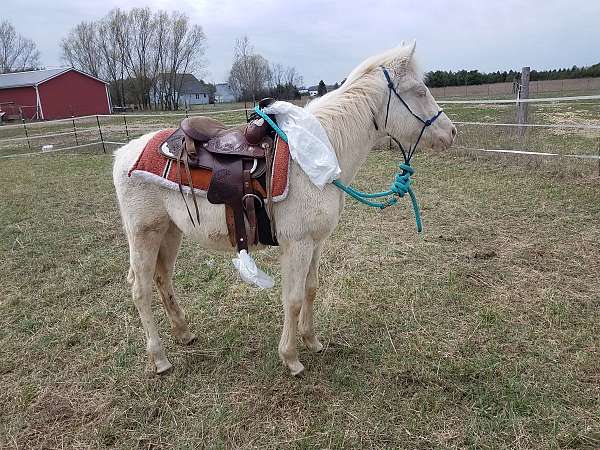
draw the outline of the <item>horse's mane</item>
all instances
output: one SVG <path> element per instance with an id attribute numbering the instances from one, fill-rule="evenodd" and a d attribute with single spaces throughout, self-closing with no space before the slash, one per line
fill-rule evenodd
<path id="1" fill-rule="evenodd" d="M 307 105 L 307 109 L 317 117 L 328 132 L 334 148 L 339 149 L 344 147 L 349 143 L 356 142 L 358 136 L 354 135 L 362 130 L 360 124 L 371 124 L 381 101 L 385 86 L 382 71 L 377 69 L 382 65 L 386 66 L 392 74 L 407 70 L 411 71 L 417 78 L 422 76 L 417 64 L 412 57 L 413 45 L 402 45 L 365 60 L 350 73 L 342 85 L 337 89 L 323 96 L 312 101 Z"/>

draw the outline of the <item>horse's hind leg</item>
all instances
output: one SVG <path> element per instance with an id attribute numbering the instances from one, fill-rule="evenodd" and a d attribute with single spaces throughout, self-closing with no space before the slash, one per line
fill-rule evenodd
<path id="1" fill-rule="evenodd" d="M 318 270 L 323 242 L 315 245 L 308 273 L 305 287 L 306 291 L 299 318 L 298 329 L 304 343 L 309 349 L 315 352 L 322 352 L 323 346 L 316 336 L 314 329 L 313 308 L 318 286 Z"/>
<path id="2" fill-rule="evenodd" d="M 306 282 L 313 252 L 313 241 L 305 240 L 303 241 L 296 241 L 280 242 L 282 251 L 281 259 L 282 277 L 282 298 L 284 310 L 284 323 L 279 346 L 279 353 L 280 357 L 290 370 L 292 375 L 299 375 L 304 369 L 298 358 L 296 342 L 298 326 L 298 319 L 306 294 Z"/>
<path id="3" fill-rule="evenodd" d="M 189 344 L 195 340 L 195 336 L 189 331 L 184 312 L 176 300 L 172 280 L 175 263 L 181 242 L 183 234 L 172 221 L 160 245 L 154 277 L 154 280 L 159 291 L 160 297 L 164 306 L 172 327 L 173 333 L 182 343 Z"/>
<path id="4" fill-rule="evenodd" d="M 150 361 L 157 373 L 167 372 L 172 366 L 165 354 L 152 312 L 151 306 L 152 292 L 152 284 L 157 262 L 157 257 L 160 245 L 167 230 L 168 223 L 164 224 L 156 224 L 150 227 L 143 227 L 137 228 L 127 227 L 130 249 L 130 273 L 129 277 L 132 284 L 133 299 L 141 320 L 145 334 L 147 351 Z"/>

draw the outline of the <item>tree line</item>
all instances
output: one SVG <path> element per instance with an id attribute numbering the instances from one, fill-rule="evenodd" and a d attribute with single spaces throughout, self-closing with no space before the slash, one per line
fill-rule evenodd
<path id="1" fill-rule="evenodd" d="M 101 19 L 89 22 L 83 21 L 73 28 L 61 42 L 63 60 L 72 66 L 95 77 L 109 81 L 111 97 L 114 105 L 124 106 L 128 104 L 136 104 L 141 108 L 179 109 L 182 78 L 179 74 L 202 70 L 206 37 L 200 25 L 192 24 L 185 13 L 180 12 L 152 11 L 149 7 L 124 11 L 118 8 L 111 11 Z"/>
<path id="2" fill-rule="evenodd" d="M 142 109 L 178 109 L 180 105 L 180 92 L 185 79 L 181 74 L 192 73 L 201 73 L 205 66 L 204 55 L 206 37 L 201 26 L 192 24 L 185 13 L 178 12 L 154 11 L 146 7 L 127 10 L 114 9 L 98 20 L 81 22 L 72 28 L 60 42 L 62 58 L 65 63 L 92 76 L 109 82 L 110 95 L 114 106 L 136 105 Z M 280 99 L 298 99 L 302 78 L 295 67 L 272 64 L 255 50 L 245 35 L 235 41 L 233 62 L 228 79 L 232 91 L 238 100 L 255 100 L 268 96 Z M 40 69 L 39 53 L 34 42 L 20 35 L 9 22 L 0 22 L 0 73 Z M 216 85 L 202 82 L 209 92 L 214 95 Z"/>
<path id="3" fill-rule="evenodd" d="M 109 82 L 112 102 L 116 106 L 137 105 L 141 108 L 179 109 L 180 105 L 180 93 L 185 73 L 200 73 L 205 66 L 204 56 L 206 37 L 201 26 L 192 23 L 185 13 L 178 12 L 154 11 L 147 7 L 127 10 L 116 8 L 100 19 L 89 22 L 83 21 L 71 29 L 60 43 L 63 61 L 86 73 Z M 266 96 L 282 99 L 298 99 L 302 78 L 295 67 L 272 64 L 263 56 L 257 53 L 247 37 L 243 36 L 235 41 L 233 63 L 227 80 L 237 99 L 253 101 Z M 41 69 L 39 52 L 34 42 L 18 33 L 9 21 L 0 21 L 0 73 Z M 426 82 L 429 87 L 472 85 L 519 81 L 520 71 L 511 70 L 486 73 L 475 70 L 443 71 L 439 70 L 426 73 Z M 530 81 L 594 77 L 600 77 L 600 63 L 590 66 L 531 71 Z M 318 87 L 319 95 L 323 95 L 328 89 L 321 80 Z M 205 82 L 206 89 L 214 94 L 215 86 Z"/>
<path id="4" fill-rule="evenodd" d="M 481 73 L 477 70 L 443 71 L 430 71 L 426 75 L 426 84 L 430 87 L 461 86 L 466 85 L 473 85 L 519 81 L 522 72 L 512 70 L 500 72 Z M 530 80 L 534 81 L 600 77 L 600 63 L 590 66 L 566 68 L 547 70 L 531 70 L 530 75 Z"/>

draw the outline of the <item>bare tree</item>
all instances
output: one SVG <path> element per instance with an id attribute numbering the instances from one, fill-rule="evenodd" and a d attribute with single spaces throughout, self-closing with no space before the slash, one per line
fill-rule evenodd
<path id="1" fill-rule="evenodd" d="M 63 59 L 75 67 L 95 76 L 107 79 L 111 82 L 111 97 L 120 105 L 135 103 L 141 108 L 160 107 L 169 109 L 178 107 L 178 94 L 183 77 L 177 74 L 201 70 L 203 62 L 205 36 L 200 26 L 191 24 L 186 14 L 176 12 L 171 14 L 161 10 L 154 12 L 148 8 L 135 8 L 129 11 L 115 9 L 99 21 L 90 23 L 82 22 L 69 32 L 68 36 L 62 41 Z"/>
<path id="2" fill-rule="evenodd" d="M 203 64 L 202 58 L 204 54 L 206 37 L 200 25 L 190 25 L 188 16 L 178 12 L 172 12 L 170 19 L 166 24 L 166 29 L 163 50 L 159 59 L 159 67 L 161 75 L 159 84 L 162 88 L 162 95 L 166 104 L 169 109 L 179 109 L 179 95 L 183 78 L 180 74 L 200 71 Z"/>
<path id="3" fill-rule="evenodd" d="M 0 24 L 0 73 L 6 73 L 31 69 L 37 69 L 40 65 L 40 55 L 35 43 L 31 40 L 24 37 L 18 33 L 12 24 L 7 21 L 2 21 Z"/>
<path id="4" fill-rule="evenodd" d="M 302 78 L 297 71 L 295 67 L 291 66 L 285 67 L 281 64 L 278 63 L 271 66 L 271 71 L 272 75 L 271 80 L 271 85 L 269 91 L 269 96 L 280 99 L 295 99 L 298 95 L 298 87 L 302 82 Z"/>
<path id="5" fill-rule="evenodd" d="M 98 36 L 98 25 L 94 22 L 82 22 L 69 32 L 69 33 L 61 42 L 62 56 L 63 60 L 72 66 L 95 77 L 100 78 L 103 74 L 101 72 L 103 67 L 101 53 Z"/>
<path id="6" fill-rule="evenodd" d="M 153 73 L 155 53 L 154 43 L 155 33 L 155 19 L 149 7 L 143 8 L 133 8 L 129 13 L 128 33 L 131 40 L 131 45 L 126 55 L 126 66 L 130 74 L 134 80 L 134 90 L 138 105 L 143 108 L 148 108 L 150 105 L 150 90 L 154 81 L 155 71 Z"/>
<path id="7" fill-rule="evenodd" d="M 282 64 L 278 63 L 276 64 L 272 64 L 271 68 L 272 76 L 272 81 L 273 87 L 282 86 L 285 84 L 286 74 L 286 70 Z"/>
<path id="8" fill-rule="evenodd" d="M 229 83 L 233 91 L 239 98 L 255 100 L 271 83 L 272 77 L 272 71 L 267 60 L 263 56 L 254 53 L 254 50 L 246 36 L 236 40 L 234 51 L 234 62 L 231 69 L 229 79 Z"/>
<path id="9" fill-rule="evenodd" d="M 302 77 L 296 69 L 296 68 L 292 66 L 288 66 L 285 71 L 285 84 L 288 86 L 292 86 L 296 87 L 302 84 L 303 80 Z"/>
<path id="10" fill-rule="evenodd" d="M 125 92 L 125 85 L 124 80 L 127 73 L 126 62 L 128 54 L 130 50 L 130 41 L 128 33 L 126 32 L 129 18 L 127 14 L 117 8 L 113 10 L 105 17 L 98 22 L 98 43 L 100 50 L 107 80 L 111 82 L 111 95 L 114 103 L 124 107 L 126 103 Z"/>

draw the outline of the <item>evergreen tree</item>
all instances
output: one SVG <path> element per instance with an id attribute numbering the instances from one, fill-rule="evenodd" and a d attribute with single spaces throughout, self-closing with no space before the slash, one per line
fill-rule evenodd
<path id="1" fill-rule="evenodd" d="M 318 84 L 318 95 L 321 96 L 325 95 L 327 92 L 327 88 L 323 80 L 320 80 Z"/>

